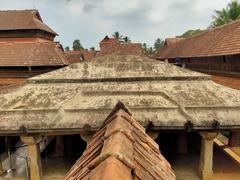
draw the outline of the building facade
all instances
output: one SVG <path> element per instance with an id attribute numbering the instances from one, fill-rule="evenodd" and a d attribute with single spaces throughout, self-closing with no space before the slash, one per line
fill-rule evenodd
<path id="1" fill-rule="evenodd" d="M 213 75 L 213 81 L 215 78 L 217 82 L 225 84 L 226 79 L 234 81 L 232 85 L 234 87 L 240 89 L 240 60 L 239 62 L 240 54 L 240 47 L 239 43 L 240 37 L 240 21 L 237 20 L 228 24 L 212 29 L 208 30 L 204 32 L 189 38 L 184 39 L 175 38 L 171 38 L 170 43 L 166 43 L 164 48 L 160 49 L 154 56 L 155 59 L 168 61 L 170 63 L 179 63 L 183 64 L 187 68 L 201 72 Z M 238 83 L 235 83 L 236 79 L 238 79 Z"/>
<path id="2" fill-rule="evenodd" d="M 40 74 L 54 70 L 67 65 L 68 63 L 65 59 L 62 46 L 58 42 L 54 42 L 54 38 L 58 34 L 49 27 L 44 23 L 38 11 L 36 10 L 11 10 L 7 11 L 0 11 L 0 85 L 7 85 L 16 84 L 24 82 L 28 78 Z"/>

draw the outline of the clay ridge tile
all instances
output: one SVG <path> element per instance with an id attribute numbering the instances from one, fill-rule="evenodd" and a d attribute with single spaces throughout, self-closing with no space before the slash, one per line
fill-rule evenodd
<path id="1" fill-rule="evenodd" d="M 176 179 L 170 165 L 161 154 L 156 143 L 145 133 L 144 129 L 132 116 L 127 108 L 120 102 L 119 102 L 104 122 L 102 127 L 99 132 L 95 135 L 82 156 L 72 168 L 64 179 L 66 180 L 85 179 L 92 179 L 96 180 L 105 179 L 156 179 L 167 179 L 169 180 Z M 94 151 L 95 147 L 99 150 Z"/>

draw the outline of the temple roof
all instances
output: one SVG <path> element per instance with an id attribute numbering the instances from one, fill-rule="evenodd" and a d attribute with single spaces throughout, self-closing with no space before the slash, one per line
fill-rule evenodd
<path id="1" fill-rule="evenodd" d="M 75 131 L 83 130 L 87 126 L 89 130 L 97 130 L 116 103 L 120 100 L 129 108 L 141 125 L 146 127 L 151 123 L 153 129 L 157 130 L 162 129 L 186 129 L 187 126 L 197 130 L 222 128 L 225 129 L 240 128 L 240 91 L 219 85 L 211 81 L 211 77 L 206 75 L 175 66 L 167 63 L 149 59 L 150 58 L 127 55 L 110 55 L 92 59 L 93 60 L 73 64 L 67 67 L 29 79 L 26 85 L 11 92 L 0 95 L 0 133 L 19 133 L 23 130 L 27 132 L 70 131 Z"/>
<path id="2" fill-rule="evenodd" d="M 34 9 L 32 10 L 14 10 L 0 11 L 0 31 L 13 30 L 41 30 L 50 33 L 54 35 L 57 35 L 57 33 L 55 32 L 49 27 L 45 24 L 44 24 L 38 11 Z"/>
<path id="3" fill-rule="evenodd" d="M 198 57 L 218 56 L 229 55 L 240 54 L 240 43 L 239 45 L 240 37 L 240 19 L 232 22 L 212 29 L 208 30 L 196 35 L 168 45 L 159 50 L 154 56 L 155 59 L 169 59 L 176 58 L 181 57 L 179 58 Z"/>
<path id="4" fill-rule="evenodd" d="M 111 114 L 104 122 L 101 128 L 93 137 L 80 159 L 78 160 L 65 177 L 64 180 L 90 179 L 99 180 L 111 179 L 118 180 L 139 179 L 143 180 L 156 179 L 174 180 L 176 178 L 170 165 L 164 157 L 160 153 L 158 144 L 145 133 L 145 129 L 127 112 L 118 105 Z"/>

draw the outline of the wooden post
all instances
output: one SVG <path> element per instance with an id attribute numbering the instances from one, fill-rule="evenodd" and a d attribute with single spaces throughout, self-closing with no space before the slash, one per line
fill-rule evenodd
<path id="1" fill-rule="evenodd" d="M 228 143 L 228 145 L 232 147 L 236 147 L 240 146 L 239 141 L 240 141 L 239 137 L 240 139 L 240 131 L 239 130 L 233 131 L 235 130 L 231 131 Z"/>
<path id="2" fill-rule="evenodd" d="M 2 162 L 0 161 L 0 176 L 3 176 L 4 173 L 4 169 L 3 169 Z M 1 159 L 0 159 L 1 160 Z"/>
<path id="3" fill-rule="evenodd" d="M 64 145 L 63 136 L 56 136 L 55 139 L 56 137 L 55 152 L 53 156 L 56 157 L 63 157 L 64 155 Z"/>
<path id="4" fill-rule="evenodd" d="M 42 139 L 42 137 L 40 136 L 21 136 L 21 141 L 28 145 L 28 154 L 30 169 L 30 179 L 33 180 L 41 180 L 43 179 L 42 172 L 41 158 L 40 154 L 39 143 Z"/>
<path id="5" fill-rule="evenodd" d="M 185 132 L 182 132 L 178 133 L 178 153 L 181 154 L 187 154 L 188 152 L 188 146 L 187 137 L 187 133 Z"/>
<path id="6" fill-rule="evenodd" d="M 200 134 L 202 138 L 201 143 L 201 152 L 200 159 L 199 170 L 199 174 L 202 180 L 212 180 L 213 170 L 212 171 L 213 157 L 213 139 L 219 134 L 216 132 L 201 132 Z"/>

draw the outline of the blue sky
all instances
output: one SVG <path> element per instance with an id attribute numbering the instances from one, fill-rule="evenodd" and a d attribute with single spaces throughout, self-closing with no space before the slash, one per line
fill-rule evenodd
<path id="1" fill-rule="evenodd" d="M 95 46 L 98 50 L 98 42 L 106 35 L 110 35 L 117 31 L 124 35 L 128 35 L 133 42 L 145 42 L 150 45 L 152 45 L 155 39 L 160 38 L 173 37 L 182 33 L 189 29 L 205 28 L 208 27 L 211 21 L 214 10 L 224 8 L 231 0 L 147 0 L 37 0 L 0 0 L 0 10 L 17 9 L 31 9 L 35 8 L 39 10 L 44 22 L 57 32 L 59 35 L 56 39 L 56 41 L 60 41 L 64 46 L 71 46 L 73 40 L 77 38 L 81 40 L 81 42 L 86 49 Z"/>

